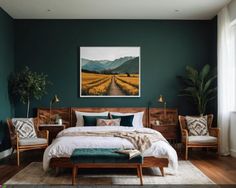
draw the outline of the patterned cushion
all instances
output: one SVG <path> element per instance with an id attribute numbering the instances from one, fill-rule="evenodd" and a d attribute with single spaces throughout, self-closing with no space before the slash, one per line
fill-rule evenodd
<path id="1" fill-rule="evenodd" d="M 205 136 L 209 135 L 207 124 L 207 116 L 199 117 L 194 117 L 186 116 L 186 118 L 187 125 L 189 132 L 189 136 Z"/>
<path id="2" fill-rule="evenodd" d="M 33 119 L 34 118 L 13 118 L 12 121 L 13 125 L 19 136 L 19 138 L 37 138 L 37 137 L 34 126 Z"/>
<path id="3" fill-rule="evenodd" d="M 120 126 L 121 119 L 120 118 L 118 119 L 97 119 L 97 126 Z"/>

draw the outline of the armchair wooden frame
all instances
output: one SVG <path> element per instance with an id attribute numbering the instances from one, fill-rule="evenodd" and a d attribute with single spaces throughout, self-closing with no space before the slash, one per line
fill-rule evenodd
<path id="1" fill-rule="evenodd" d="M 212 128 L 211 125 L 212 127 L 213 118 L 213 114 L 209 114 L 208 116 L 207 114 L 207 124 L 210 137 L 211 136 L 213 136 L 217 138 L 217 142 L 213 143 L 189 143 L 188 138 L 189 137 L 188 133 L 187 124 L 185 116 L 179 116 L 179 120 L 181 132 L 181 139 L 183 146 L 184 144 L 185 150 L 185 160 L 188 160 L 188 149 L 191 148 L 216 148 L 217 150 L 218 155 L 219 153 L 219 140 L 220 132 L 219 128 Z"/>
<path id="2" fill-rule="evenodd" d="M 7 119 L 8 128 L 9 128 L 10 137 L 12 148 L 12 154 L 16 149 L 17 157 L 17 166 L 21 165 L 20 164 L 20 152 L 30 150 L 39 149 L 43 149 L 47 148 L 48 144 L 49 134 L 47 130 L 39 131 L 37 124 L 37 118 L 34 118 L 34 124 L 36 133 L 38 138 L 43 138 L 47 139 L 47 143 L 45 144 L 40 144 L 28 145 L 20 146 L 19 143 L 19 137 L 14 127 L 11 119 Z"/>

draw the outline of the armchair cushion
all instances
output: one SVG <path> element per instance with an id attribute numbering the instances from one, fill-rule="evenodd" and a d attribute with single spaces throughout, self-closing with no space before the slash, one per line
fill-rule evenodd
<path id="1" fill-rule="evenodd" d="M 33 118 L 13 118 L 12 121 L 14 127 L 19 136 L 19 138 L 37 138 L 36 131 L 35 131 Z"/>
<path id="2" fill-rule="evenodd" d="M 47 139 L 41 138 L 26 138 L 22 139 L 19 139 L 19 145 L 21 146 L 32 145 L 47 144 Z"/>
<path id="3" fill-rule="evenodd" d="M 188 142 L 191 144 L 195 143 L 196 144 L 202 144 L 206 143 L 204 144 L 213 143 L 217 143 L 217 138 L 212 136 L 189 136 L 188 138 Z"/>
<path id="4" fill-rule="evenodd" d="M 194 117 L 186 116 L 187 127 L 188 127 L 190 137 L 191 136 L 208 136 L 209 134 L 207 123 L 207 116 L 199 117 Z"/>

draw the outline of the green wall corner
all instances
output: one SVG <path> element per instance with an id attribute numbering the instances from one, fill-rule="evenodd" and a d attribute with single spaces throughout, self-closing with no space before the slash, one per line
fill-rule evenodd
<path id="1" fill-rule="evenodd" d="M 6 125 L 5 121 L 7 117 L 12 117 L 13 113 L 14 114 L 12 106 L 9 99 L 8 92 L 8 80 L 9 76 L 14 70 L 14 22 L 12 18 L 0 8 L 0 62 L 0 152 L 10 147 L 7 125 Z"/>

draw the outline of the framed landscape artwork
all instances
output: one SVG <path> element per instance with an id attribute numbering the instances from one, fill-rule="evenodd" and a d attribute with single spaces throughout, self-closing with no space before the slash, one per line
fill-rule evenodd
<path id="1" fill-rule="evenodd" d="M 80 47 L 80 96 L 83 97 L 140 97 L 140 47 Z"/>

